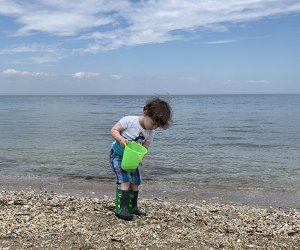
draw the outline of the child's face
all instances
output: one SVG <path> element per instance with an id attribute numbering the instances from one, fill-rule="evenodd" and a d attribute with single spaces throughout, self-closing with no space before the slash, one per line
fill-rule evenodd
<path id="1" fill-rule="evenodd" d="M 149 116 L 145 114 L 144 117 L 144 121 L 143 119 L 144 123 L 143 121 L 144 125 L 143 123 L 145 129 L 148 130 L 153 130 L 159 127 L 158 126 L 154 121 L 153 123 L 153 121 Z"/>

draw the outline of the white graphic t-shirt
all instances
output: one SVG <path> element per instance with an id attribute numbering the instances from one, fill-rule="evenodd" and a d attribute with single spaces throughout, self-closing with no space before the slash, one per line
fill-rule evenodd
<path id="1" fill-rule="evenodd" d="M 150 145 L 154 137 L 155 131 L 156 130 L 146 130 L 140 125 L 139 120 L 139 116 L 125 116 L 119 120 L 119 122 L 124 130 L 121 133 L 122 136 L 130 141 L 134 141 L 143 145 L 146 141 L 147 141 Z M 118 141 L 114 141 L 112 148 L 120 155 L 123 155 L 124 148 L 122 147 Z"/>

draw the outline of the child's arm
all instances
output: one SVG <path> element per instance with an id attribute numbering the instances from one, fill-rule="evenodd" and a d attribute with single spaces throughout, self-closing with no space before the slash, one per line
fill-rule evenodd
<path id="1" fill-rule="evenodd" d="M 118 122 L 112 127 L 111 132 L 111 136 L 112 134 L 113 138 L 120 142 L 121 146 L 125 146 L 125 145 L 128 141 L 128 140 L 121 136 L 121 132 L 124 130 L 120 123 Z"/>

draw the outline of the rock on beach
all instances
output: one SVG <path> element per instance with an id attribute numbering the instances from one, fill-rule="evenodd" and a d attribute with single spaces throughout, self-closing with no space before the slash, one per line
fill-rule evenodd
<path id="1" fill-rule="evenodd" d="M 150 249 L 296 249 L 300 249 L 300 211 L 295 209 L 277 209 L 271 208 L 267 209 L 238 205 L 207 204 L 203 205 L 191 204 L 185 204 L 155 199 L 141 199 L 140 208 L 147 212 L 147 217 L 135 217 L 133 221 L 124 221 L 117 218 L 114 214 L 114 199 L 107 196 L 97 198 L 68 196 L 49 192 L 25 191 L 9 191 L 0 193 L 0 249 Z"/>

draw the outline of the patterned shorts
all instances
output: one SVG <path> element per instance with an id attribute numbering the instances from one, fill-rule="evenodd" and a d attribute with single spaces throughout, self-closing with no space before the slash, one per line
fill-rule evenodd
<path id="1" fill-rule="evenodd" d="M 136 185 L 140 185 L 141 183 L 141 176 L 139 168 L 139 166 L 134 173 L 130 173 L 126 171 L 121 168 L 122 156 L 118 155 L 112 148 L 110 154 L 109 160 L 110 158 L 110 163 L 113 169 L 116 179 L 116 183 L 118 184 L 125 183 L 129 182 Z"/>

